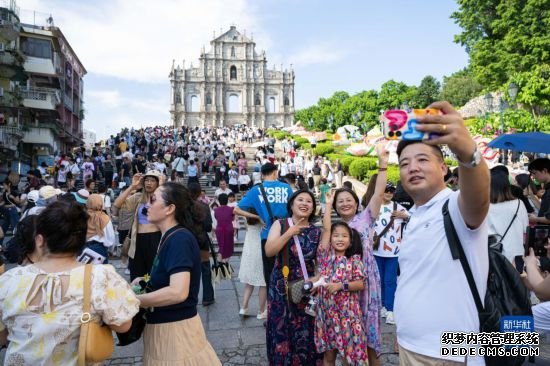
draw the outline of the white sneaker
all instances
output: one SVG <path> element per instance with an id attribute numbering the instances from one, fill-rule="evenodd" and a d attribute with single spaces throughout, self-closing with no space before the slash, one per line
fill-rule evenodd
<path id="1" fill-rule="evenodd" d="M 239 315 L 242 316 L 249 316 L 249 313 L 248 308 L 244 309 L 246 308 L 241 308 L 239 312 Z"/>
<path id="2" fill-rule="evenodd" d="M 380 315 L 382 318 L 386 318 L 388 312 L 386 308 L 385 307 L 382 307 L 381 311 L 380 309 Z"/>
<path id="3" fill-rule="evenodd" d="M 257 318 L 258 320 L 262 320 L 267 318 L 267 310 L 267 309 L 263 311 L 265 312 L 259 313 L 257 314 Z"/>
<path id="4" fill-rule="evenodd" d="M 388 311 L 387 313 L 386 320 L 386 324 L 395 324 L 394 315 L 395 314 L 391 311 Z"/>

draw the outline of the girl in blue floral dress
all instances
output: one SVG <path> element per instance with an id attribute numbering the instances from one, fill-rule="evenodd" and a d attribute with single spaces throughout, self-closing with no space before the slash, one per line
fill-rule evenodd
<path id="1" fill-rule="evenodd" d="M 363 326 L 361 305 L 358 292 L 364 290 L 366 277 L 365 269 L 362 259 L 362 245 L 359 233 L 352 229 L 344 221 L 339 221 L 330 226 L 330 211 L 326 211 L 324 230 L 330 233 L 330 238 L 324 235 L 317 253 L 321 277 L 325 279 L 326 284 L 318 290 L 319 307 L 316 322 L 315 344 L 318 352 L 324 352 L 324 365 L 335 365 L 337 351 L 350 365 L 368 365 L 367 344 L 366 337 Z"/>
<path id="2" fill-rule="evenodd" d="M 283 271 L 286 261 L 288 270 L 286 278 L 288 284 L 304 278 L 301 268 L 298 250 L 292 237 L 297 236 L 308 275 L 313 276 L 315 272 L 315 261 L 317 254 L 317 249 L 322 231 L 311 223 L 316 208 L 315 199 L 312 193 L 308 191 L 297 191 L 290 197 L 287 207 L 291 218 L 276 221 L 271 227 L 265 248 L 266 256 L 276 256 L 274 268 L 271 274 L 268 292 L 268 315 L 266 327 L 267 336 L 266 343 L 269 366 L 322 366 L 323 355 L 316 352 L 314 340 L 315 328 L 315 318 L 304 312 L 307 304 L 307 297 L 301 302 L 297 304 L 293 303 L 288 294 Z"/>

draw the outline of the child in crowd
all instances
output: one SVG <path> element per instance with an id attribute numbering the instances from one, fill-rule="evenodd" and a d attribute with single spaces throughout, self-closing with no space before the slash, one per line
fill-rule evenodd
<path id="1" fill-rule="evenodd" d="M 201 193 L 199 199 L 199 201 L 207 205 L 210 205 L 210 199 L 206 194 L 205 190 L 203 189 L 202 188 Z"/>
<path id="2" fill-rule="evenodd" d="M 229 170 L 228 175 L 229 178 L 228 183 L 229 187 L 235 194 L 239 192 L 238 180 L 239 174 L 237 170 L 237 166 L 235 165 Z"/>
<path id="3" fill-rule="evenodd" d="M 319 199 L 321 206 L 321 213 L 324 214 L 325 210 L 326 198 L 326 194 L 330 191 L 331 187 L 330 186 L 327 182 L 327 178 L 321 178 L 320 194 Z"/>
<path id="4" fill-rule="evenodd" d="M 218 197 L 219 207 L 214 208 L 214 215 L 217 223 L 216 230 L 216 236 L 218 243 L 218 254 L 220 262 L 228 262 L 233 253 L 234 247 L 234 229 L 233 224 L 234 212 L 233 214 L 234 207 L 227 206 L 229 199 L 227 194 L 220 194 Z"/>
<path id="5" fill-rule="evenodd" d="M 325 278 L 326 285 L 319 288 L 319 305 L 316 320 L 316 326 L 315 341 L 317 352 L 324 353 L 323 365 L 335 365 L 337 351 L 350 365 L 368 365 L 368 358 L 366 350 L 366 335 L 362 322 L 362 312 L 359 300 L 359 292 L 365 288 L 366 271 L 362 259 L 362 248 L 360 234 L 345 223 L 340 221 L 333 224 L 330 229 L 330 237 L 323 235 L 317 254 L 320 270 L 319 276 Z M 325 216 L 331 216 L 329 210 Z"/>

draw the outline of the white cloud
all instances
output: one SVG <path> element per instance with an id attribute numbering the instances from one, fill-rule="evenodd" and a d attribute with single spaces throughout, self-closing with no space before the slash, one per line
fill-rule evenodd
<path id="1" fill-rule="evenodd" d="M 30 9 L 42 12 L 40 16 L 44 19 L 44 14 L 52 14 L 56 26 L 60 27 L 87 70 L 94 73 L 148 83 L 167 83 L 173 58 L 179 63 L 185 58 L 187 66 L 191 60 L 196 66 L 202 45 L 209 51 L 209 43 L 213 36 L 213 30 L 219 36 L 221 26 L 224 32 L 228 30 L 230 25 L 235 24 L 240 31 L 248 30 L 248 34 L 255 29 L 260 27 L 254 13 L 254 6 L 246 0 L 210 0 L 206 1 L 186 0 L 158 0 L 153 2 L 149 0 L 100 0 L 93 3 L 56 0 L 20 0 L 18 5 L 23 9 Z M 271 43 L 264 32 L 260 32 L 260 37 L 255 37 L 259 48 L 267 48 Z M 23 10 L 23 15 L 30 15 Z"/>
<path id="2" fill-rule="evenodd" d="M 170 120 L 169 109 L 167 98 L 157 97 L 144 97 L 132 95 L 127 95 L 117 89 L 111 90 L 91 90 L 87 92 L 86 111 L 93 111 L 93 113 L 87 113 L 84 123 L 87 128 L 96 128 L 98 138 L 103 138 L 110 134 L 118 132 L 124 127 L 137 127 L 160 123 L 164 121 L 168 122 Z"/>
<path id="3" fill-rule="evenodd" d="M 120 107 L 121 103 L 121 98 L 119 90 L 91 90 L 86 92 L 86 96 L 92 99 L 96 100 L 100 103 L 109 108 L 116 108 Z"/>
<path id="4" fill-rule="evenodd" d="M 317 64 L 332 64 L 341 61 L 346 55 L 346 51 L 342 49 L 340 45 L 327 42 L 311 44 L 287 58 L 289 62 L 293 64 L 297 67 L 302 67 Z"/>

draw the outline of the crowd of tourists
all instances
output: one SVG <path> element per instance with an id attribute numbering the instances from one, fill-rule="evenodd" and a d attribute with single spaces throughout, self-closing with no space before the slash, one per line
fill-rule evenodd
<path id="1" fill-rule="evenodd" d="M 528 173 L 511 176 L 505 165 L 488 168 L 461 117 L 447 102 L 437 102 L 431 106 L 441 110 L 443 115 L 419 117 L 418 130 L 439 135 L 429 141 L 401 141 L 397 148 L 401 182 L 396 186 L 387 181 L 389 153 L 384 143 L 377 145 L 378 173 L 370 178 L 365 194 L 359 198 L 354 185 L 345 180 L 340 162 L 331 163 L 298 147 L 291 138 L 282 142 L 283 153 L 276 153 L 275 142 L 261 130 L 248 128 L 187 128 L 155 127 L 125 131 L 109 138 L 105 144 L 58 156 L 53 170 L 43 166 L 31 169 L 24 180 L 12 173 L 5 179 L 2 197 L 3 233 L 11 239 L 2 244 L 7 259 L 19 265 L 0 276 L 0 345 L 7 345 L 6 365 L 51 364 L 77 365 L 83 351 L 80 339 L 86 285 L 91 287 L 90 321 L 102 323 L 119 334 L 129 334 L 146 317 L 143 331 L 144 365 L 221 365 L 207 338 L 196 307 L 215 304 L 211 266 L 213 261 L 229 265 L 242 216 L 247 225 L 238 279 L 246 285 L 239 316 L 251 316 L 250 300 L 255 286 L 259 288 L 258 319 L 265 319 L 267 356 L 269 365 L 334 365 L 338 356 L 348 365 L 379 365 L 382 348 L 381 320 L 397 326 L 397 341 L 401 365 L 485 364 L 483 357 L 441 356 L 441 332 L 479 333 L 481 319 L 460 261 L 453 257 L 446 232 L 449 217 L 470 267 L 473 281 L 482 300 L 485 296 L 490 265 L 489 244 L 497 241 L 506 260 L 520 272 L 525 284 L 542 302 L 533 308 L 537 330 L 550 330 L 550 282 L 544 273 L 550 269 L 546 253 L 525 252 L 524 239 L 529 225 L 550 224 L 550 193 L 543 188 L 550 183 L 550 160 L 542 157 L 529 163 Z M 120 248 L 131 279 L 127 282 L 108 262 L 114 248 Z M 440 144 L 454 154 L 459 165 L 453 173 L 446 167 Z M 244 146 L 257 143 L 254 158 L 244 155 Z M 207 184 L 217 187 L 213 197 L 206 197 L 203 175 Z M 95 262 L 88 278 L 83 262 Z M 213 259 L 213 239 L 219 246 Z"/>

